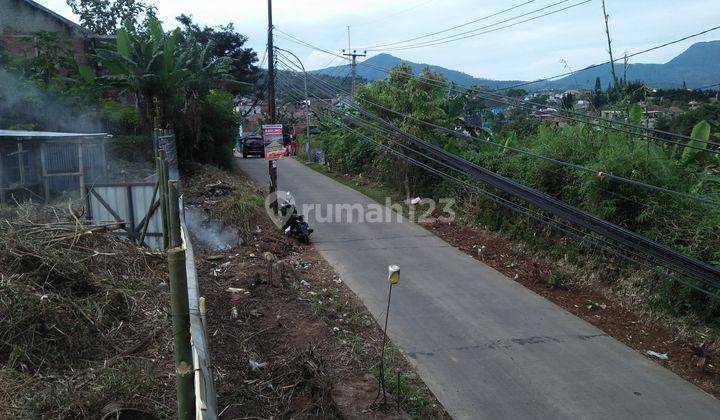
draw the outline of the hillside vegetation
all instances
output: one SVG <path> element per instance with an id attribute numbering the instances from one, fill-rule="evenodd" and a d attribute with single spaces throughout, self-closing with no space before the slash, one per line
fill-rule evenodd
<path id="1" fill-rule="evenodd" d="M 500 146 L 510 146 L 555 159 L 692 195 L 700 195 L 720 202 L 720 161 L 717 154 L 645 139 L 638 133 L 628 134 L 581 124 L 561 126 L 527 120 L 483 141 L 464 141 L 418 124 L 362 100 L 368 100 L 403 114 L 444 126 L 453 125 L 452 104 L 446 103 L 447 81 L 442 75 L 425 72 L 422 77 L 437 82 L 429 85 L 407 75 L 410 69 L 403 64 L 391 71 L 387 79 L 369 84 L 358 92 L 358 103 L 405 130 L 480 165 L 547 193 L 557 198 L 703 261 L 720 267 L 720 237 L 716 234 L 720 221 L 720 207 L 681 198 L 562 166 L 524 154 L 511 152 Z M 561 235 L 547 226 L 498 205 L 484 196 L 468 192 L 396 157 L 339 125 L 338 114 L 328 113 L 323 121 L 323 132 L 313 140 L 325 150 L 327 165 L 340 173 L 359 174 L 390 186 L 407 197 L 456 197 L 464 222 L 489 227 L 515 239 L 523 240 L 559 256 L 588 255 L 583 245 L 574 239 L 558 241 Z M 696 285 L 709 286 L 689 279 L 683 284 L 669 280 L 653 271 L 643 271 L 644 275 L 634 285 L 648 304 L 679 314 L 695 316 L 707 322 L 720 323 L 720 300 L 710 298 L 691 287 Z M 405 155 L 418 159 L 418 154 L 399 136 L 353 125 L 354 130 Z M 608 282 L 622 278 L 637 267 L 618 260 L 602 273 Z M 694 121 L 692 135 L 702 140 L 717 139 L 717 130 L 706 122 Z M 705 111 L 711 120 L 718 121 L 718 106 Z M 426 160 L 420 159 L 438 169 L 448 170 Z M 628 119 L 637 118 L 636 112 L 629 112 Z"/>

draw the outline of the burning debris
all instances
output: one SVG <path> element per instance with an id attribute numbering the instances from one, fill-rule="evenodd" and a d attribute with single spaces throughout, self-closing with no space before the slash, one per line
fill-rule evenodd
<path id="1" fill-rule="evenodd" d="M 234 190 L 234 187 L 227 183 L 220 180 L 219 179 L 216 183 L 212 184 L 205 185 L 205 189 L 203 195 L 206 197 L 220 197 L 228 195 Z"/>
<path id="2" fill-rule="evenodd" d="M 213 251 L 227 251 L 239 245 L 241 240 L 239 233 L 236 229 L 230 227 L 224 226 L 221 221 L 208 217 L 202 209 L 194 206 L 186 206 L 185 211 L 186 222 L 192 238 L 195 243 L 202 248 Z"/>

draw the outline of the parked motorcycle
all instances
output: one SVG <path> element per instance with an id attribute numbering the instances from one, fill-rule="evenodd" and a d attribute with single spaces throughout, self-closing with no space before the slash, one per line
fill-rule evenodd
<path id="1" fill-rule="evenodd" d="M 293 237 L 305 244 L 309 244 L 309 237 L 313 231 L 304 220 L 304 216 L 297 212 L 292 195 L 288 191 L 280 206 L 280 211 L 282 216 L 287 219 L 283 227 L 285 234 Z"/>

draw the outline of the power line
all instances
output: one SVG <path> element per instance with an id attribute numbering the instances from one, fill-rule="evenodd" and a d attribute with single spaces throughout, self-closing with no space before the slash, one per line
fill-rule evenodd
<path id="1" fill-rule="evenodd" d="M 487 196 L 497 203 L 504 205 L 512 210 L 520 212 L 537 220 L 557 228 L 567 234 L 570 234 L 579 239 L 584 243 L 589 239 L 591 244 L 625 259 L 636 263 L 650 269 L 658 274 L 669 278 L 685 285 L 714 298 L 720 298 L 719 296 L 685 280 L 668 274 L 668 273 L 659 272 L 654 268 L 643 262 L 627 256 L 614 249 L 612 245 L 606 241 L 600 238 L 595 238 L 580 231 L 570 226 L 564 226 L 556 221 L 536 212 L 523 208 L 515 203 L 481 189 L 474 185 L 450 176 L 394 150 L 384 145 L 373 140 L 337 121 L 333 120 L 334 123 L 340 124 L 362 138 L 384 148 L 395 155 L 448 180 L 463 185 L 467 188 L 474 190 Z M 647 256 L 640 255 L 631 250 L 623 250 L 636 256 L 650 261 Z M 703 278 L 702 280 L 708 284 L 717 285 Z M 344 114 L 357 121 L 357 119 L 350 114 Z M 396 141 L 390 140 L 406 148 L 409 148 Z M 331 110 L 332 112 L 337 113 L 341 111 Z M 420 152 L 410 149 L 408 149 L 416 153 Z M 602 244 L 597 243 L 598 240 L 604 243 Z M 367 122 L 361 125 L 367 126 Z M 457 171 L 459 169 L 450 167 Z M 371 127 L 377 130 L 377 127 Z M 430 158 L 436 162 L 439 161 Z M 443 163 L 444 166 L 449 166 Z"/>
<path id="2" fill-rule="evenodd" d="M 720 143 L 698 139 L 678 133 L 674 133 L 631 123 L 621 121 L 617 121 L 595 116 L 572 110 L 562 110 L 547 113 L 580 122 L 629 134 L 635 134 L 635 133 L 617 128 L 611 125 L 617 124 L 645 131 L 653 132 L 678 138 L 695 141 L 703 144 L 720 146 Z M 497 98 L 485 98 L 495 100 L 502 99 L 516 102 L 516 105 L 527 108 L 528 104 L 541 107 L 545 105 L 519 99 L 497 93 L 497 90 L 493 91 L 488 91 L 469 89 L 462 91 L 451 87 L 448 88 L 453 92 L 463 94 L 469 92 L 478 96 L 487 95 L 493 95 Z M 422 83 L 445 88 L 446 83 L 404 72 L 399 73 L 405 75 L 417 78 Z M 715 151 L 705 149 L 686 144 L 652 136 L 641 134 L 641 136 L 654 140 L 661 141 L 705 151 L 709 151 L 715 153 Z M 562 114 L 570 114 L 607 122 L 610 126 L 595 123 L 591 121 L 573 119 Z M 365 63 L 360 63 L 361 65 L 366 66 L 389 74 L 390 70 L 381 67 Z"/>
<path id="3" fill-rule="evenodd" d="M 390 129 L 414 145 L 441 160 L 463 171 L 470 177 L 534 205 L 554 215 L 602 236 L 637 250 L 677 271 L 698 279 L 711 281 L 715 286 L 720 286 L 720 269 L 686 255 L 592 214 L 576 208 L 553 197 L 498 174 L 446 151 L 440 147 L 414 136 L 371 112 L 354 104 L 350 104 L 354 109 Z"/>
<path id="4" fill-rule="evenodd" d="M 601 179 L 608 179 L 634 185 L 638 187 L 676 196 L 682 198 L 713 205 L 720 206 L 720 202 L 711 198 L 699 195 L 692 195 L 673 190 L 624 177 L 615 175 L 557 159 L 548 157 L 528 150 L 513 147 L 476 137 L 416 118 L 412 116 L 395 111 L 382 105 L 364 98 L 360 97 L 360 100 L 385 111 L 401 117 L 406 118 L 426 126 L 443 131 L 461 138 L 479 141 L 503 149 L 526 155 L 594 175 Z M 347 92 L 315 77 L 310 75 L 311 78 L 337 92 L 347 94 Z"/>
<path id="5" fill-rule="evenodd" d="M 401 41 L 390 43 L 375 45 L 363 47 L 362 49 L 371 49 L 390 46 L 409 42 L 421 39 L 440 34 L 456 29 L 494 17 L 504 13 L 534 2 L 536 0 L 531 0 L 525 2 L 486 16 L 466 22 L 462 24 L 451 27 L 443 30 L 420 36 L 403 40 Z"/>
<path id="6" fill-rule="evenodd" d="M 631 131 L 618 128 L 613 126 L 617 121 L 591 116 L 573 111 L 565 111 L 563 112 L 578 114 L 586 117 L 608 122 L 610 126 L 607 126 L 589 121 L 575 119 L 562 115 L 556 111 L 551 114 L 576 121 L 629 134 L 638 134 Z M 714 144 L 720 146 L 718 143 L 704 141 L 700 139 L 696 139 L 676 133 L 672 133 L 647 127 L 621 122 L 620 125 L 632 126 L 633 128 L 645 131 L 656 132 L 666 135 L 688 139 L 707 144 Z M 629 56 L 635 56 L 697 36 L 707 33 L 714 30 L 720 29 L 719 26 L 692 35 L 638 52 L 634 53 Z M 658 137 L 641 134 L 644 138 L 683 146 L 703 151 L 708 151 L 714 153 L 718 152 L 701 148 L 695 146 Z M 331 52 L 321 49 L 284 32 L 278 29 L 278 31 L 292 38 L 283 38 L 292 42 L 332 55 L 337 55 Z M 411 73 L 401 72 L 399 73 L 416 78 L 422 83 L 433 85 L 446 88 L 445 83 L 425 78 Z M 495 90 L 496 91 L 549 80 L 564 75 L 568 75 L 573 73 L 564 73 L 564 74 L 531 82 L 526 82 L 509 87 Z M 389 69 L 384 68 L 370 64 L 366 62 L 361 62 L 360 65 L 374 69 L 386 73 L 390 73 Z M 463 91 L 449 87 L 451 91 L 461 94 L 471 92 L 479 95 L 481 91 L 474 91 L 467 88 Z M 608 62 L 584 68 L 578 72 L 610 63 Z"/>
<path id="7" fill-rule="evenodd" d="M 434 1 L 435 0 L 426 0 L 407 8 L 391 13 L 382 17 L 378 19 L 367 22 L 364 22 L 354 26 L 355 27 L 362 27 L 381 22 L 396 16 L 409 12 Z"/>
<path id="8" fill-rule="evenodd" d="M 504 89 L 510 89 L 546 81 L 570 75 L 574 73 L 578 73 L 587 70 L 605 65 L 612 64 L 617 61 L 624 60 L 662 48 L 699 36 L 718 30 L 720 26 L 717 26 L 686 36 L 682 38 L 659 45 L 624 56 L 613 60 L 589 66 L 575 72 L 570 72 L 535 80 L 535 81 L 526 82 L 503 88 Z"/>
<path id="9" fill-rule="evenodd" d="M 398 51 L 430 46 L 440 45 L 448 43 L 475 37 L 515 26 L 532 21 L 580 6 L 593 0 L 586 0 L 552 11 L 533 17 L 495 28 L 482 31 L 482 29 L 491 28 L 500 24 L 509 22 L 517 19 L 549 8 L 570 1 L 564 0 L 536 10 L 486 26 L 479 28 L 463 32 L 453 35 L 415 44 L 379 49 L 368 49 L 368 51 Z"/>
<path id="10" fill-rule="evenodd" d="M 592 65 L 576 71 L 563 73 L 532 81 L 524 82 L 494 90 L 496 91 L 510 89 L 548 81 L 573 74 L 576 74 L 587 70 L 605 65 L 611 64 L 610 60 L 602 63 Z M 718 30 L 720 26 L 716 26 L 669 42 L 627 55 L 626 59 L 640 55 L 684 41 Z M 276 28 L 276 30 L 285 36 L 282 38 L 294 43 L 331 55 L 343 58 L 342 56 L 310 44 L 288 33 Z M 613 61 L 620 61 L 626 57 L 614 59 Z M 365 62 L 359 64 L 372 67 Z M 387 68 L 382 71 L 388 72 Z M 415 77 L 414 73 L 412 76 Z"/>

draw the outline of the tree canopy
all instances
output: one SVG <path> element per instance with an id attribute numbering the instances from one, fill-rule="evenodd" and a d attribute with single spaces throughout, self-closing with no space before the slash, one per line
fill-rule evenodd
<path id="1" fill-rule="evenodd" d="M 79 16 L 81 26 L 96 34 L 103 35 L 107 35 L 114 34 L 117 29 L 125 22 L 135 26 L 142 21 L 146 21 L 156 15 L 156 6 L 147 3 L 143 0 L 67 0 L 67 3 L 75 14 Z"/>

